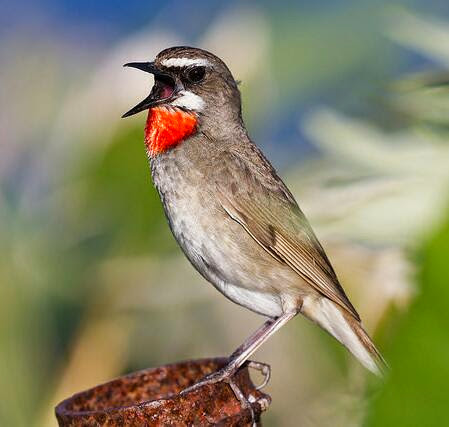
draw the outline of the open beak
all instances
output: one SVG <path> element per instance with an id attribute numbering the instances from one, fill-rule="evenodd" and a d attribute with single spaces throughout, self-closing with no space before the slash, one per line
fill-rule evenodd
<path id="1" fill-rule="evenodd" d="M 175 81 L 169 74 L 162 72 L 154 65 L 154 62 L 132 62 L 124 65 L 124 67 L 132 67 L 153 74 L 155 77 L 155 84 L 149 96 L 124 114 L 123 113 L 122 118 L 128 117 L 135 114 L 148 109 L 168 100 L 174 94 L 175 88 Z"/>

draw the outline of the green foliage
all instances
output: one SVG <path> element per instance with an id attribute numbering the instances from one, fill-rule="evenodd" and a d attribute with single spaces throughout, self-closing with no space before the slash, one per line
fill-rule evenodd
<path id="1" fill-rule="evenodd" d="M 445 224 L 425 246 L 420 253 L 421 265 L 418 277 L 419 295 L 408 311 L 395 334 L 395 339 L 386 355 L 391 367 L 391 372 L 384 388 L 371 404 L 366 422 L 366 426 L 396 426 L 438 426 L 447 425 L 449 421 L 448 405 L 449 387 L 449 318 L 447 314 L 449 298 L 449 217 Z"/>
<path id="2" fill-rule="evenodd" d="M 143 134 L 140 121 L 139 126 L 127 128 L 115 136 L 105 153 L 90 165 L 85 172 L 85 178 L 88 183 L 88 193 L 83 206 L 85 214 L 93 216 L 92 220 L 101 223 L 102 236 L 110 238 L 111 251 L 116 254 L 145 253 L 154 249 L 154 253 L 160 255 L 169 250 L 173 250 L 175 246 L 166 226 L 161 204 L 156 192 L 151 183 L 149 168 L 143 145 Z M 98 218 L 99 213 L 102 217 Z"/>

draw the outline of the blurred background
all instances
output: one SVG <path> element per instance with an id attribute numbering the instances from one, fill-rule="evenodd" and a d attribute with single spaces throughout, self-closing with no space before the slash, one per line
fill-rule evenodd
<path id="1" fill-rule="evenodd" d="M 75 392 L 135 370 L 181 360 L 230 354 L 264 319 L 226 300 L 201 278 L 183 257 L 168 229 L 157 194 L 152 186 L 143 143 L 144 113 L 123 121 L 120 116 L 150 92 L 151 76 L 121 67 L 128 61 L 150 60 L 164 47 L 186 44 L 208 49 L 223 58 L 241 84 L 244 116 L 251 134 L 289 184 L 328 253 L 343 284 L 393 370 L 384 384 L 377 381 L 331 338 L 303 318 L 294 319 L 265 345 L 254 358 L 271 364 L 274 376 L 266 390 L 274 399 L 264 423 L 270 426 L 449 426 L 449 139 L 449 4 L 446 0 L 372 1 L 190 1 L 37 1 L 0 2 L 0 426 L 55 426 L 54 405 Z"/>

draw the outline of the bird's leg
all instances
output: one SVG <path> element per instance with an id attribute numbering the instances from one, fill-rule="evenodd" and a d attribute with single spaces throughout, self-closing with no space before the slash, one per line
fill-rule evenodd
<path id="1" fill-rule="evenodd" d="M 267 321 L 257 330 L 240 346 L 233 352 L 229 358 L 227 365 L 215 372 L 207 376 L 195 384 L 182 391 L 182 394 L 195 390 L 207 384 L 213 384 L 222 381 L 229 382 L 229 380 L 256 350 L 270 337 L 286 323 L 298 313 L 296 312 L 288 312 L 276 318 Z M 268 365 L 255 362 L 249 362 L 248 366 L 262 371 L 265 375 L 265 379 L 262 385 L 257 388 L 259 389 L 266 385 L 269 379 L 269 369 Z M 241 400 L 234 390 L 237 386 L 234 384 L 232 388 L 238 399 Z"/>
<path id="2" fill-rule="evenodd" d="M 287 322 L 297 314 L 295 311 L 290 313 L 286 313 L 275 319 L 271 319 L 264 323 L 265 324 L 252 335 L 239 347 L 232 354 L 229 358 L 228 364 L 218 372 L 222 371 L 225 377 L 233 375 L 247 360 L 260 346 Z M 251 367 L 257 368 L 254 362 Z"/>

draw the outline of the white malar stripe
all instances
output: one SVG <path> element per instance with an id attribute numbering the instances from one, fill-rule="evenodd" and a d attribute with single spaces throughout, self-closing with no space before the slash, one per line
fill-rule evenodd
<path id="1" fill-rule="evenodd" d="M 169 105 L 176 107 L 181 107 L 190 110 L 200 112 L 204 107 L 204 103 L 203 99 L 199 96 L 189 91 L 183 90 L 179 92 L 179 96 Z"/>
<path id="2" fill-rule="evenodd" d="M 363 345 L 358 337 L 347 322 L 340 311 L 336 304 L 326 298 L 321 298 L 317 301 L 314 299 L 305 298 L 304 303 L 305 314 L 326 330 L 345 346 L 364 366 L 372 372 L 378 375 L 380 374 L 379 369 L 368 351 Z"/>
<path id="3" fill-rule="evenodd" d="M 203 58 L 170 58 L 168 59 L 160 61 L 162 65 L 169 68 L 170 67 L 180 67 L 195 66 L 193 65 L 200 66 L 206 66 L 210 65 L 209 61 Z"/>

